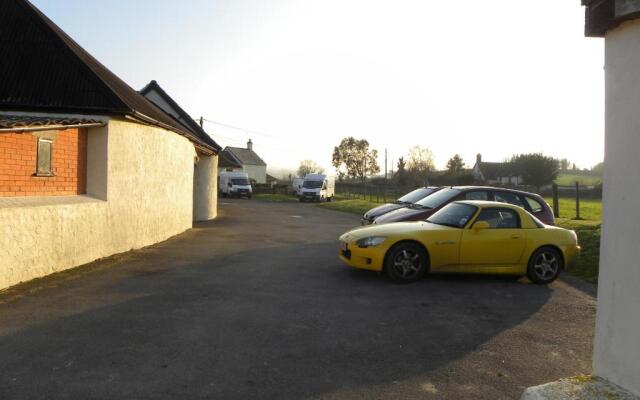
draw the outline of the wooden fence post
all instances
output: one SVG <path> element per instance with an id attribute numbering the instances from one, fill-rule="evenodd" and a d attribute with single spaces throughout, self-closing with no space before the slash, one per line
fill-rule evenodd
<path id="1" fill-rule="evenodd" d="M 559 208 L 558 189 L 558 185 L 554 183 L 552 185 L 552 193 L 553 211 L 554 215 L 556 218 L 560 217 Z"/>
<path id="2" fill-rule="evenodd" d="M 576 195 L 576 219 L 578 220 L 582 219 L 580 217 L 580 191 L 579 182 L 576 181 L 575 183 Z"/>

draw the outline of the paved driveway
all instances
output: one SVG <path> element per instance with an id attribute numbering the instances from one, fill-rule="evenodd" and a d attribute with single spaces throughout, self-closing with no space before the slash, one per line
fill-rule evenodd
<path id="1" fill-rule="evenodd" d="M 96 262 L 88 266 L 22 286 L 0 295 L 0 399 L 133 398 L 300 399 L 304 398 L 347 399 L 395 398 L 400 399 L 516 399 L 524 387 L 589 371 L 595 308 L 594 298 L 560 281 L 547 288 L 495 277 L 431 277 L 411 285 L 395 285 L 377 274 L 344 268 L 336 257 L 336 237 L 357 222 L 357 216 L 320 209 L 310 204 L 280 204 L 236 199 L 222 204 L 220 217 L 159 245 Z"/>

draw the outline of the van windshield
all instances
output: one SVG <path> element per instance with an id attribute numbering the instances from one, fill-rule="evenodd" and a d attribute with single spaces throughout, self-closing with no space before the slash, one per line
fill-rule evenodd
<path id="1" fill-rule="evenodd" d="M 313 180 L 305 180 L 303 183 L 302 187 L 304 188 L 308 188 L 312 189 L 321 188 L 323 184 L 323 181 Z"/>
<path id="2" fill-rule="evenodd" d="M 245 186 L 250 184 L 248 179 L 246 178 L 232 178 L 231 181 L 233 185 Z"/>

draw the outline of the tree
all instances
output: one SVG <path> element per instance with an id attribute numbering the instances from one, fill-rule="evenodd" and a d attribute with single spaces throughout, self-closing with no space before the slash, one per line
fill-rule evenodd
<path id="1" fill-rule="evenodd" d="M 558 160 L 551 157 L 544 156 L 542 153 L 533 153 L 531 154 L 526 154 L 514 155 L 511 160 L 517 173 L 522 176 L 524 184 L 534 186 L 539 190 L 541 186 L 553 183 L 559 172 L 559 164 Z"/>
<path id="2" fill-rule="evenodd" d="M 569 165 L 570 163 L 568 159 L 564 158 L 559 161 L 560 165 L 560 169 L 563 171 L 567 171 L 569 169 Z"/>
<path id="3" fill-rule="evenodd" d="M 365 139 L 356 139 L 353 137 L 342 138 L 341 143 L 333 149 L 332 164 L 338 171 L 338 173 L 343 172 L 349 177 L 355 179 L 365 180 L 366 176 L 380 172 L 380 168 L 377 161 L 378 154 L 376 149 L 369 150 L 369 142 Z"/>
<path id="4" fill-rule="evenodd" d="M 310 173 L 316 173 L 320 174 L 324 173 L 324 168 L 323 168 L 313 161 L 311 160 L 303 160 L 300 164 L 297 171 L 297 175 L 300 177 L 304 177 L 306 175 Z"/>
<path id="5" fill-rule="evenodd" d="M 407 166 L 409 171 L 418 173 L 422 175 L 427 174 L 435 169 L 434 164 L 433 155 L 432 151 L 428 148 L 423 148 L 418 145 L 411 147 L 409 152 Z"/>
<path id="6" fill-rule="evenodd" d="M 602 175 L 604 171 L 604 164 L 605 163 L 601 162 L 592 167 L 591 170 L 594 173 L 600 175 Z"/>
<path id="7" fill-rule="evenodd" d="M 404 161 L 404 157 L 399 157 L 397 164 L 397 170 L 395 175 L 398 179 L 398 182 L 403 185 L 406 183 L 405 172 L 406 174 L 406 162 Z"/>
<path id="8" fill-rule="evenodd" d="M 464 168 L 465 164 L 462 159 L 458 154 L 456 154 L 451 158 L 449 159 L 446 165 L 447 169 L 449 172 L 454 174 L 459 172 Z"/>

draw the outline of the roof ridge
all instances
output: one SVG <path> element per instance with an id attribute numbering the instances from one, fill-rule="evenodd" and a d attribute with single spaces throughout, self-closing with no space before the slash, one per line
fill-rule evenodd
<path id="1" fill-rule="evenodd" d="M 185 122 L 190 126 L 184 126 L 195 134 L 199 136 L 213 146 L 220 150 L 221 148 L 211 137 L 171 96 L 160 86 L 156 80 L 152 80 L 138 92 L 166 114 L 177 120 L 181 125 L 186 125 L 180 120 L 175 118 L 166 112 L 159 106 L 155 104 L 152 100 L 146 97 L 146 94 L 152 90 L 156 90 L 169 104 L 171 106 L 176 109 L 177 113 L 182 115 L 186 121 Z"/>
<path id="2" fill-rule="evenodd" d="M 111 74 L 116 78 L 128 86 L 127 84 L 114 74 L 81 46 L 63 30 L 36 7 L 28 0 L 23 0 L 40 18 L 41 22 L 44 22 L 44 26 L 51 31 L 57 39 L 61 41 L 62 47 L 64 50 L 69 51 L 74 55 L 76 61 L 83 67 L 90 70 L 91 74 L 91 78 L 94 78 L 108 89 L 110 94 L 117 99 L 124 105 L 133 111 L 129 104 L 121 98 L 115 90 L 96 73 L 92 66 L 82 61 L 76 51 L 80 51 L 90 58 L 107 72 Z M 77 46 L 77 49 L 72 48 Z"/>
<path id="3" fill-rule="evenodd" d="M 0 20 L 5 27 L 0 26 L 0 33 L 8 35 L 5 40 L 0 39 L 0 53 L 4 56 L 9 55 L 7 62 L 0 70 L 10 73 L 5 82 L 0 81 L 0 87 L 6 89 L 6 96 L 0 99 L 2 108 L 15 109 L 50 110 L 99 113 L 110 115 L 124 115 L 133 117 L 139 122 L 158 126 L 184 136 L 205 152 L 218 151 L 216 146 L 168 116 L 165 112 L 130 86 L 88 52 L 28 0 L 2 0 L 3 14 L 0 14 Z M 37 50 L 48 56 L 47 73 L 37 64 L 33 64 L 34 57 L 27 57 L 24 44 L 32 45 Z M 16 23 L 25 23 L 30 26 L 22 26 L 17 30 Z M 17 85 L 14 79 L 19 79 Z"/>

